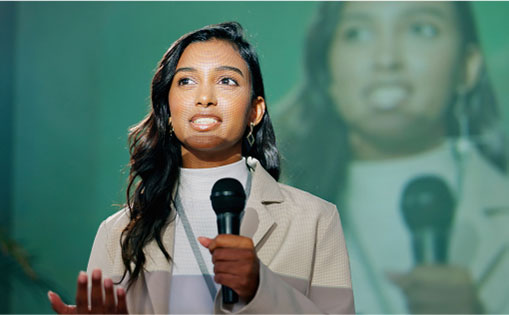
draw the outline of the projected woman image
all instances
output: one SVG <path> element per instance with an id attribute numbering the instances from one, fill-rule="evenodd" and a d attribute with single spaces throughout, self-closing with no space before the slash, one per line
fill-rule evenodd
<path id="1" fill-rule="evenodd" d="M 49 299 L 54 310 L 59 313 L 97 313 L 204 314 L 238 312 L 245 313 L 354 313 L 348 257 L 338 212 L 334 205 L 310 194 L 277 182 L 280 171 L 279 154 L 265 100 L 264 86 L 257 55 L 254 49 L 244 38 L 242 27 L 235 21 L 205 27 L 184 35 L 172 44 L 159 63 L 152 82 L 150 111 L 145 119 L 130 130 L 130 173 L 126 207 L 103 221 L 96 235 L 87 270 L 78 276 L 76 305 L 66 305 L 56 293 L 49 292 Z M 241 234 L 225 233 L 216 224 L 216 211 L 224 215 L 235 202 Z M 220 205 L 212 205 L 218 198 L 225 198 Z M 90 280 L 91 291 L 86 290 Z"/>
<path id="2" fill-rule="evenodd" d="M 322 4 L 308 34 L 305 56 L 305 75 L 303 83 L 278 109 L 279 141 L 284 163 L 292 169 L 284 172 L 285 180 L 337 203 L 342 211 L 351 263 L 356 311 L 363 313 L 456 313 L 503 312 L 509 310 L 504 295 L 508 288 L 502 279 L 509 277 L 509 265 L 505 252 L 508 240 L 505 227 L 509 212 L 508 184 L 506 178 L 506 149 L 499 123 L 499 112 L 487 74 L 470 4 L 447 2 L 328 2 Z"/>

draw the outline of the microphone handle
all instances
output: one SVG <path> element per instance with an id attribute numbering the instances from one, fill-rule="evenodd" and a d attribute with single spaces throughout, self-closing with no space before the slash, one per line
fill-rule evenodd
<path id="1" fill-rule="evenodd" d="M 217 215 L 217 219 L 218 231 L 219 234 L 228 234 L 239 235 L 240 231 L 240 220 L 238 215 L 230 212 L 225 212 Z M 222 285 L 222 294 L 223 304 L 233 304 L 238 302 L 239 298 L 237 293 L 229 287 Z"/>
<path id="2" fill-rule="evenodd" d="M 414 231 L 412 236 L 414 259 L 416 264 L 443 264 L 447 263 L 447 259 L 449 235 L 449 229 L 437 229 L 427 227 L 429 228 L 424 228 Z"/>

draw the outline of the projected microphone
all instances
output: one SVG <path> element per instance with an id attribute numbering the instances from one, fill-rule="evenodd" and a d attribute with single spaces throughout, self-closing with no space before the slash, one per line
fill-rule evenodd
<path id="1" fill-rule="evenodd" d="M 449 243 L 449 236 L 456 205 L 456 201 L 451 191 L 443 179 L 433 175 L 426 175 L 412 180 L 407 184 L 403 192 L 401 203 L 401 210 L 405 221 L 412 235 L 413 251 L 415 264 L 435 263 L 442 264 L 446 263 Z"/>
<path id="2" fill-rule="evenodd" d="M 212 203 L 212 206 L 217 216 L 218 234 L 230 234 L 239 235 L 240 229 L 240 215 L 244 208 L 246 197 L 243 187 L 238 180 L 231 178 L 224 178 L 217 181 L 213 186 L 210 198 Z M 223 303 L 230 304 L 238 302 L 238 295 L 230 288 L 222 285 Z"/>

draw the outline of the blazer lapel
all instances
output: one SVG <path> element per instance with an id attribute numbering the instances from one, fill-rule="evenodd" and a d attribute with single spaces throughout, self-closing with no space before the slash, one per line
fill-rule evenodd
<path id="1" fill-rule="evenodd" d="M 270 174 L 266 172 L 256 159 L 249 157 L 247 159 L 248 166 L 252 171 L 252 176 L 251 191 L 246 204 L 244 216 L 241 225 L 240 234 L 252 238 L 257 250 L 263 245 L 263 241 L 276 226 L 274 219 L 267 208 L 267 205 L 274 203 L 281 203 L 284 199 L 278 184 Z"/>

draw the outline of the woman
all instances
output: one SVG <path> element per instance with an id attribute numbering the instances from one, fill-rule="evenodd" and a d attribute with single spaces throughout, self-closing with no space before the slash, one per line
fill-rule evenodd
<path id="1" fill-rule="evenodd" d="M 92 273 L 91 306 L 87 301 L 87 276 L 81 273 L 78 280 L 77 306 L 66 306 L 54 292 L 49 297 L 55 311 L 59 313 L 116 312 L 155 313 L 204 313 L 237 311 L 251 313 L 354 312 L 347 256 L 338 215 L 335 206 L 301 191 L 277 183 L 279 172 L 279 157 L 269 116 L 266 108 L 263 83 L 257 56 L 250 44 L 243 39 L 241 26 L 237 23 L 225 23 L 206 27 L 183 36 L 172 45 L 160 62 L 152 83 L 152 109 L 147 117 L 130 131 L 131 167 L 127 198 L 127 207 L 104 221 L 99 228 L 89 261 L 88 274 Z M 233 177 L 240 181 L 249 195 L 241 224 L 241 236 L 217 234 L 215 215 L 210 204 L 209 196 L 213 183 L 223 177 Z M 240 300 L 237 304 L 223 304 L 218 284 L 228 286 L 238 293 Z M 118 304 L 114 302 L 112 279 L 121 285 L 117 290 Z M 208 236 L 197 238 L 203 247 L 199 250 L 195 238 L 188 234 Z M 101 276 L 104 276 L 105 297 L 102 296 Z M 209 282 L 212 274 L 216 283 Z M 126 295 L 121 287 L 127 287 Z"/>
<path id="2" fill-rule="evenodd" d="M 507 287 L 494 278 L 509 274 L 502 261 L 507 236 L 493 224 L 504 218 L 500 211 L 493 215 L 486 215 L 485 209 L 507 209 L 506 150 L 502 140 L 498 111 L 482 60 L 481 50 L 469 4 L 448 2 L 328 2 L 321 5 L 308 36 L 305 64 L 305 80 L 299 90 L 287 101 L 278 108 L 282 157 L 291 161 L 292 171 L 285 172 L 286 180 L 341 205 L 351 262 L 353 284 L 357 311 L 366 313 L 443 312 L 481 312 L 481 303 L 485 311 L 499 312 L 504 310 L 504 297 L 500 295 Z M 400 213 L 401 203 L 409 183 L 428 175 L 436 176 L 449 187 L 456 202 L 447 266 L 413 267 L 412 237 Z"/>

